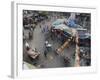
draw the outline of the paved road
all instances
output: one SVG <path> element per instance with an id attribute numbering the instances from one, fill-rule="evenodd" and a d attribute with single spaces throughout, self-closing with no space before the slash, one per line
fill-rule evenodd
<path id="1" fill-rule="evenodd" d="M 35 48 L 39 51 L 40 51 L 41 54 L 40 55 L 39 60 L 37 60 L 37 65 L 35 66 L 40 67 L 48 68 L 61 67 L 65 67 L 69 65 L 67 64 L 65 64 L 62 56 L 55 54 L 54 50 L 62 45 L 58 42 L 60 41 L 57 42 L 57 40 L 52 40 L 48 38 L 49 43 L 53 45 L 52 47 L 53 51 L 48 52 L 47 57 L 47 59 L 44 55 L 44 49 L 45 37 L 45 33 L 42 33 L 42 28 L 46 26 L 44 25 L 46 25 L 50 26 L 51 24 L 51 22 L 45 21 L 44 23 L 46 24 L 41 24 L 41 28 L 40 29 L 40 24 L 37 25 L 33 32 L 33 39 L 29 41 L 29 43 L 32 49 L 33 48 L 34 49 Z M 68 48 L 64 49 L 63 54 L 64 52 L 64 56 L 66 56 L 70 58 L 71 59 L 71 63 L 70 66 L 73 66 L 74 62 L 74 61 L 71 56 L 72 56 L 75 50 L 75 45 L 72 45 Z M 28 61 L 32 64 L 34 63 L 32 61 Z M 51 21 L 53 21 L 52 19 Z M 28 59 L 27 57 L 26 59 Z"/>

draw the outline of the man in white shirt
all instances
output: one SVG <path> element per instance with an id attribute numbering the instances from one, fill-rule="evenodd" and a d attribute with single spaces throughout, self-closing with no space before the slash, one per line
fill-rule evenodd
<path id="1" fill-rule="evenodd" d="M 28 42 L 26 42 L 25 45 L 26 49 L 30 47 Z"/>

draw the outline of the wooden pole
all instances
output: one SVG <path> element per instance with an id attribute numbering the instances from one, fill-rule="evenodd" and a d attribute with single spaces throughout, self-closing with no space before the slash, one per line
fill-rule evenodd
<path id="1" fill-rule="evenodd" d="M 79 44 L 79 37 L 77 33 L 76 38 L 76 45 L 75 58 L 75 67 L 79 67 L 80 65 L 80 55 L 79 57 L 80 53 L 80 48 L 78 44 Z"/>
<path id="2" fill-rule="evenodd" d="M 65 42 L 61 47 L 57 49 L 57 53 L 63 53 L 61 52 L 65 49 L 64 48 L 68 46 L 70 41 L 72 40 L 72 37 L 66 41 Z"/>

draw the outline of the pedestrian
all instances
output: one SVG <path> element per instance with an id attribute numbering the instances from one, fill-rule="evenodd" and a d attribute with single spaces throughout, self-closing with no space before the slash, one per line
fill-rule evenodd
<path id="1" fill-rule="evenodd" d="M 40 27 L 41 29 L 41 24 Z"/>
<path id="2" fill-rule="evenodd" d="M 29 39 L 31 40 L 32 39 L 33 35 L 32 31 L 29 31 Z"/>
<path id="3" fill-rule="evenodd" d="M 45 50 L 44 52 L 44 56 L 47 57 L 47 51 Z"/>
<path id="4" fill-rule="evenodd" d="M 44 33 L 45 32 L 45 28 L 43 26 L 42 32 Z"/>
<path id="5" fill-rule="evenodd" d="M 49 28 L 48 30 L 48 26 L 47 24 L 45 30 L 48 34 Z"/>
<path id="6" fill-rule="evenodd" d="M 27 50 L 31 47 L 30 46 L 28 42 L 26 40 L 25 46 Z"/>
<path id="7" fill-rule="evenodd" d="M 49 45 L 48 44 L 48 41 L 45 41 L 45 46 Z"/>

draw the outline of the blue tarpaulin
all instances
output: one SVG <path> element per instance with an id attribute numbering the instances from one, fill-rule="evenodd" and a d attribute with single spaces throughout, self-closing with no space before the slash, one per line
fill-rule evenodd
<path id="1" fill-rule="evenodd" d="M 70 27 L 74 27 L 72 28 L 76 27 L 76 25 L 75 20 L 70 19 L 68 23 L 69 28 Z"/>

